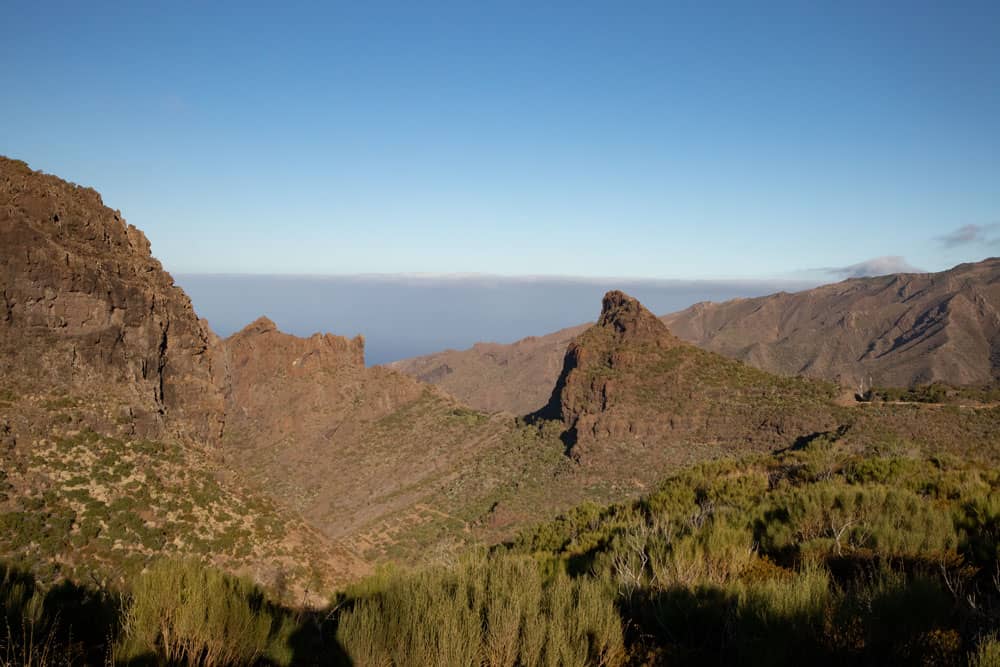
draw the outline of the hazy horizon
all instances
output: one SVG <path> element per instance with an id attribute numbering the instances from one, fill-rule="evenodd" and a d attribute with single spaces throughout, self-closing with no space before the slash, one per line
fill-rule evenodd
<path id="1" fill-rule="evenodd" d="M 680 310 L 700 301 L 759 296 L 779 291 L 794 291 L 815 286 L 817 281 L 767 280 L 654 280 L 606 278 L 467 276 L 416 277 L 384 274 L 347 276 L 175 274 L 176 282 L 188 293 L 198 314 L 206 319 L 218 335 L 228 337 L 262 315 L 269 317 L 282 331 L 304 337 L 319 332 L 351 337 L 361 333 L 366 339 L 366 364 L 375 365 L 449 349 L 465 349 L 478 342 L 510 343 L 527 336 L 542 335 L 597 319 L 603 294 L 610 289 L 621 289 L 636 297 L 658 315 Z"/>

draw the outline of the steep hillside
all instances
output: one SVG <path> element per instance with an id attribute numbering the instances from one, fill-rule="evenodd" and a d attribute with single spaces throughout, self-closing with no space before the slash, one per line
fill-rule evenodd
<path id="1" fill-rule="evenodd" d="M 387 368 L 365 368 L 363 340 L 318 334 L 305 339 L 279 332 L 272 322 L 263 317 L 222 342 L 228 383 L 225 449 L 229 461 L 268 488 L 287 507 L 296 510 L 331 537 L 345 537 L 385 521 L 397 523 L 411 514 L 413 523 L 420 523 L 418 505 L 450 478 L 460 473 L 470 457 L 479 456 L 497 444 L 511 425 L 510 419 L 491 419 L 466 408 L 434 388 Z"/>
<path id="2" fill-rule="evenodd" d="M 188 299 L 151 255 L 145 236 L 104 205 L 96 192 L 30 169 L 18 160 L 0 160 L 0 285 L 4 299 L 0 319 L 0 526 L 0 554 L 58 573 L 111 577 L 163 555 L 196 555 L 270 583 L 284 579 L 303 588 L 311 581 L 345 581 L 389 556 L 410 562 L 432 558 L 487 533 L 509 530 L 513 517 L 486 517 L 499 500 L 528 487 L 538 489 L 564 463 L 558 439 L 540 437 L 534 428 L 519 431 L 511 417 L 482 415 L 430 386 L 389 369 L 365 369 L 363 341 L 328 335 L 299 338 L 281 333 L 264 317 L 222 342 L 198 319 Z"/>
<path id="3" fill-rule="evenodd" d="M 985 384 L 1000 378 L 1000 257 L 931 274 L 901 274 L 849 280 L 794 294 L 781 293 L 761 298 L 736 300 L 719 304 L 703 303 L 663 318 L 677 334 L 700 346 L 775 372 L 827 378 L 852 386 L 870 377 L 877 386 L 903 386 L 940 381 L 956 385 Z"/>
<path id="4" fill-rule="evenodd" d="M 568 344 L 590 325 L 581 325 L 538 337 L 528 337 L 508 345 L 496 343 L 478 343 L 466 350 L 449 350 L 425 356 L 393 362 L 389 367 L 440 387 L 475 408 L 489 412 L 506 411 L 520 416 L 535 411 L 546 402 L 562 367 L 563 355 Z"/>
<path id="5" fill-rule="evenodd" d="M 938 381 L 956 385 L 991 383 L 1000 377 L 1000 259 L 991 259 L 933 274 L 903 274 L 849 280 L 801 292 L 716 303 L 701 303 L 661 318 L 679 338 L 775 374 L 811 376 L 855 388 L 863 381 L 882 386 L 907 386 Z M 508 345 L 478 344 L 464 351 L 453 350 L 396 362 L 391 367 L 437 385 L 480 410 L 506 410 L 520 415 L 544 405 L 550 385 L 557 379 L 562 356 L 572 337 L 584 330 L 584 325 Z"/>
<path id="6" fill-rule="evenodd" d="M 224 389 L 212 349 L 212 335 L 196 316 L 188 299 L 156 261 L 143 234 L 102 203 L 98 193 L 31 170 L 21 162 L 0 158 L 0 283 L 4 300 L 0 327 L 0 552 L 47 575 L 115 579 L 165 554 L 201 557 L 271 584 L 282 581 L 300 589 L 314 581 L 330 583 L 355 575 L 358 564 L 301 521 L 219 464 L 215 449 L 224 428 Z"/>
<path id="7" fill-rule="evenodd" d="M 138 436 L 182 434 L 197 441 L 212 442 L 220 436 L 223 419 L 222 393 L 214 380 L 207 329 L 197 318 L 187 297 L 151 254 L 148 239 L 117 212 L 104 206 L 98 192 L 29 169 L 24 163 L 0 157 L 0 280 L 4 302 L 0 314 L 0 374 L 43 389 L 57 385 L 88 392 L 98 392 L 121 399 Z"/>
<path id="8" fill-rule="evenodd" d="M 621 292 L 609 292 L 604 298 L 600 319 L 568 346 L 563 369 L 547 406 L 537 414 L 562 419 L 568 452 L 580 462 L 631 468 L 637 476 L 650 467 L 661 470 L 668 466 L 703 459 L 734 450 L 772 449 L 793 444 L 799 437 L 833 428 L 836 424 L 832 402 L 838 390 L 827 383 L 775 376 L 695 347 L 676 338 L 665 325 L 637 301 Z"/>

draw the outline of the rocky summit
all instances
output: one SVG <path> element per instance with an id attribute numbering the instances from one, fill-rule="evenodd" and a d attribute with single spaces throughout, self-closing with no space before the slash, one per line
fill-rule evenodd
<path id="1" fill-rule="evenodd" d="M 209 348 L 212 335 L 196 315 L 188 298 L 150 252 L 150 244 L 142 232 L 126 222 L 119 211 L 105 207 L 98 192 L 31 170 L 22 162 L 0 157 L 0 277 L 4 306 L 0 316 L 0 373 L 39 390 L 59 386 L 71 391 L 103 394 L 118 399 L 120 414 L 107 415 L 110 420 L 128 420 L 137 436 L 156 437 L 171 433 L 209 444 L 221 436 L 224 419 L 223 394 Z"/>
<path id="2" fill-rule="evenodd" d="M 597 323 L 575 338 L 566 351 L 563 369 L 546 409 L 535 415 L 561 419 L 565 427 L 564 438 L 570 454 L 581 462 L 614 460 L 622 467 L 657 467 L 707 455 L 712 449 L 737 441 L 753 447 L 770 448 L 787 442 L 790 435 L 825 430 L 834 424 L 829 405 L 837 390 L 826 383 L 774 376 L 678 340 L 664 324 L 635 299 L 617 290 L 605 294 Z"/>

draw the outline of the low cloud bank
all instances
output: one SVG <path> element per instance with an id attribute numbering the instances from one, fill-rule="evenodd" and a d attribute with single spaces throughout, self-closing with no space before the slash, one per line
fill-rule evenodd
<path id="1" fill-rule="evenodd" d="M 902 256 L 884 256 L 871 259 L 844 267 L 826 267 L 821 270 L 827 274 L 841 278 L 854 278 L 878 276 L 896 273 L 922 273 L 922 270 L 912 266 Z"/>
<path id="2" fill-rule="evenodd" d="M 596 319 L 602 295 L 610 289 L 622 289 L 638 298 L 657 314 L 667 314 L 700 301 L 718 301 L 815 287 L 817 281 L 763 280 L 697 281 L 596 278 L 465 276 L 430 275 L 308 276 L 216 275 L 182 274 L 175 277 L 190 296 L 198 313 L 207 318 L 218 335 L 228 336 L 263 314 L 269 316 L 283 331 L 304 336 L 320 331 L 350 336 L 360 333 L 366 337 L 366 358 L 370 366 L 450 348 L 464 349 L 479 341 L 511 342 L 527 336 L 543 334 Z"/>

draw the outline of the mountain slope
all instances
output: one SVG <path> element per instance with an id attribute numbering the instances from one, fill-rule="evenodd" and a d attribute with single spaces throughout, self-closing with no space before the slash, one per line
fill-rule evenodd
<path id="1" fill-rule="evenodd" d="M 569 453 L 577 460 L 617 469 L 625 467 L 642 476 L 645 469 L 662 470 L 671 465 L 709 458 L 724 452 L 773 449 L 793 444 L 798 437 L 835 428 L 837 421 L 832 403 L 838 390 L 828 383 L 775 376 L 682 342 L 636 300 L 621 292 L 613 291 L 604 296 L 600 318 L 568 346 L 561 374 L 549 402 L 539 415 L 560 418 L 565 428 L 564 437 Z"/>
<path id="2" fill-rule="evenodd" d="M 959 385 L 988 383 L 1000 377 L 1000 259 L 991 259 L 933 274 L 904 274 L 849 280 L 801 292 L 716 303 L 701 303 L 661 318 L 679 338 L 774 373 L 810 376 L 856 387 L 862 380 L 885 386 L 905 386 L 936 381 Z M 396 362 L 391 367 L 435 384 L 476 408 L 525 414 L 544 405 L 550 385 L 557 379 L 560 360 L 571 338 L 585 329 L 585 325 L 507 345 L 481 343 L 461 352 L 453 350 Z"/>
<path id="3" fill-rule="evenodd" d="M 534 411 L 545 403 L 562 366 L 563 354 L 568 344 L 590 325 L 586 324 L 564 329 L 541 337 L 528 337 L 508 345 L 496 343 L 478 343 L 466 350 L 448 350 L 438 353 L 390 363 L 389 367 L 440 387 L 475 408 L 489 412 L 506 411 L 520 416 Z"/>
<path id="4" fill-rule="evenodd" d="M 199 321 L 187 297 L 151 255 L 145 236 L 104 205 L 96 192 L 29 169 L 21 162 L 0 157 L 0 286 L 4 307 L 0 314 L 0 552 L 49 576 L 97 577 L 110 581 L 165 555 L 200 557 L 272 585 L 281 581 L 300 591 L 314 579 L 327 585 L 357 574 L 358 562 L 220 464 L 216 448 L 225 423 L 224 393 L 210 331 Z"/>
<path id="5" fill-rule="evenodd" d="M 330 537 L 350 536 L 369 523 L 397 518 L 425 499 L 447 477 L 458 473 L 464 460 L 497 443 L 509 426 L 509 420 L 493 420 L 467 409 L 441 391 L 390 369 L 364 367 L 363 340 L 318 334 L 305 339 L 280 332 L 271 321 L 263 317 L 222 342 L 228 385 L 225 448 L 233 464 L 271 489 L 278 501 L 302 514 Z"/>
<path id="6" fill-rule="evenodd" d="M 4 304 L 0 312 L 0 374 L 19 377 L 19 383 L 44 388 L 56 385 L 86 391 L 98 390 L 121 399 L 138 436 L 182 435 L 208 443 L 220 436 L 223 417 L 222 393 L 214 380 L 207 328 L 199 321 L 186 295 L 151 255 L 149 243 L 141 231 L 125 223 L 120 213 L 104 206 L 97 192 L 30 169 L 24 163 L 0 157 L 0 282 Z"/>
<path id="7" fill-rule="evenodd" d="M 939 381 L 958 385 L 990 383 L 1000 377 L 1000 257 L 958 266 L 945 272 L 926 274 L 899 274 L 871 278 L 853 279 L 794 294 L 782 293 L 760 298 L 736 300 L 718 304 L 699 304 L 664 318 L 665 323 L 688 341 L 775 372 L 823 377 L 853 386 L 870 376 L 875 385 L 902 386 Z"/>

